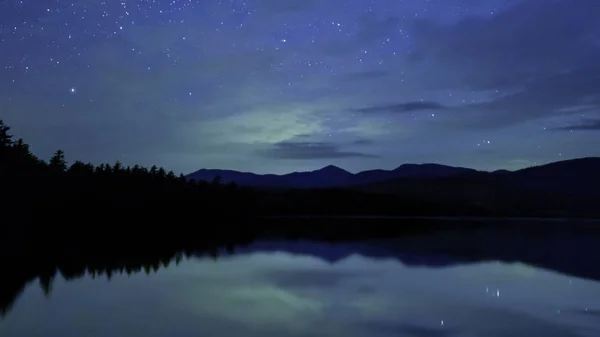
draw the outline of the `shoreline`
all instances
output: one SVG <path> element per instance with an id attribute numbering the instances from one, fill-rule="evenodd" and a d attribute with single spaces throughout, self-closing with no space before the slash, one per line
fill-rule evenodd
<path id="1" fill-rule="evenodd" d="M 500 222 L 504 221 L 511 222 L 515 221 L 534 222 L 583 222 L 600 223 L 600 218 L 572 218 L 532 217 L 502 217 L 492 216 L 488 217 L 466 216 L 379 216 L 375 215 L 369 216 L 342 216 L 299 215 L 297 216 L 289 215 L 291 216 L 258 216 L 257 219 L 278 220 L 324 220 L 328 219 L 337 220 L 394 220 L 426 220 L 449 221 L 487 221 Z"/>

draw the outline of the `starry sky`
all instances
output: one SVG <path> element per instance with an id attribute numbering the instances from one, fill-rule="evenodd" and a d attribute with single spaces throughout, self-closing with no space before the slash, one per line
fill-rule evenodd
<path id="1" fill-rule="evenodd" d="M 0 0 L 0 118 L 13 127 L 13 133 L 25 139 L 37 155 L 46 159 L 57 149 L 64 149 L 68 160 L 154 164 L 185 174 L 200 168 L 224 168 L 248 171 L 280 173 L 315 169 L 332 163 L 353 172 L 374 168 L 393 168 L 404 163 L 434 162 L 483 169 L 516 168 L 576 157 L 600 155 L 600 2 L 596 0 L 261 0 Z"/>

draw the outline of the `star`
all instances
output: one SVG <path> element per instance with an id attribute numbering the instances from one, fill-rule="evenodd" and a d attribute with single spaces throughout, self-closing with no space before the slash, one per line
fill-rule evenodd
<path id="1" fill-rule="evenodd" d="M 0 111 L 5 122 L 26 133 L 40 157 L 49 157 L 57 149 L 63 149 L 70 158 L 97 163 L 110 162 L 127 150 L 127 164 L 151 163 L 183 173 L 206 167 L 273 173 L 313 170 L 332 164 L 349 170 L 392 169 L 404 163 L 429 162 L 487 170 L 522 168 L 517 163 L 542 163 L 574 157 L 598 156 L 591 145 L 600 142 L 600 108 L 598 70 L 600 9 L 593 0 L 539 2 L 535 0 L 428 1 L 414 0 L 345 1 L 269 0 L 36 1 L 0 0 Z M 69 134 L 81 135 L 81 142 L 73 144 L 68 137 L 55 137 L 51 128 L 39 128 L 39 119 L 51 112 L 55 124 L 70 125 Z M 553 64 L 539 63 L 539 59 L 551 59 Z M 72 94 L 69 105 L 63 98 Z"/>

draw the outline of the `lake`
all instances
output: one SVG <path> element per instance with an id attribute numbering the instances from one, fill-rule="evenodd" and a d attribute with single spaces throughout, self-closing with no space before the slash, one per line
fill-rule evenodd
<path id="1" fill-rule="evenodd" d="M 503 262 L 483 256 L 475 261 L 470 255 L 458 257 L 431 246 L 428 251 L 409 248 L 422 246 L 411 238 L 401 242 L 387 241 L 335 245 L 305 241 L 287 242 L 260 242 L 238 249 L 232 254 L 221 253 L 217 259 L 193 254 L 177 263 L 166 261 L 125 273 L 113 272 L 109 281 L 105 274 L 92 276 L 90 272 L 67 281 L 58 272 L 46 296 L 38 281 L 30 282 L 0 322 L 0 336 L 88 337 L 219 336 L 350 336 L 465 337 L 600 336 L 600 283 L 593 273 L 588 279 L 585 270 L 595 270 L 594 264 L 580 264 L 576 274 L 554 271 L 551 263 L 541 268 L 522 262 Z M 566 258 L 573 258 L 572 248 L 564 248 Z M 557 268 L 570 263 L 558 258 Z M 540 257 L 539 261 L 553 261 L 557 259 Z M 540 245 L 537 255 L 546 255 Z"/>

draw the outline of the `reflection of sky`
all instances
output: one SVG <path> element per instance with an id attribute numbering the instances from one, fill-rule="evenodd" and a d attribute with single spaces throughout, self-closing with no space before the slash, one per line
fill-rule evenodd
<path id="1" fill-rule="evenodd" d="M 32 284 L 19 299 L 12 311 L 0 324 L 0 336 L 90 336 L 264 336 L 396 336 L 419 337 L 424 336 L 543 337 L 600 336 L 600 318 L 595 314 L 600 307 L 600 283 L 572 278 L 519 264 L 486 263 L 475 265 L 434 269 L 424 268 L 408 268 L 393 260 L 374 260 L 355 255 L 333 265 L 316 258 L 282 253 L 256 253 L 213 260 L 191 260 L 149 276 L 143 273 L 130 276 L 116 276 L 110 280 L 88 278 L 67 282 L 57 278 L 50 299 L 45 299 L 37 284 Z"/>

